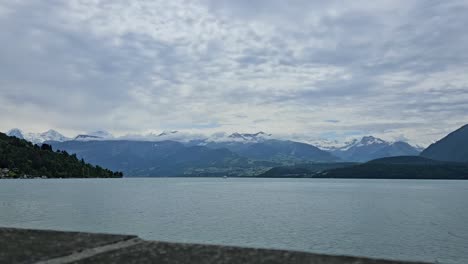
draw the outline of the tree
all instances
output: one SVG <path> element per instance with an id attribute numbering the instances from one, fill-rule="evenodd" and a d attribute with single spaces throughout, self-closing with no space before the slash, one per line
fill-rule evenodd
<path id="1" fill-rule="evenodd" d="M 51 151 L 52 153 L 53 149 L 52 151 L 52 146 L 48 144 L 42 144 L 41 146 L 41 150 L 47 151 Z"/>
<path id="2" fill-rule="evenodd" d="M 79 160 L 75 154 L 70 155 L 65 151 L 58 151 L 54 152 L 49 144 L 43 144 L 40 146 L 31 144 L 30 142 L 0 133 L 0 168 L 6 168 L 10 169 L 10 176 L 15 177 L 19 177 L 22 175 L 55 177 L 69 178 L 76 177 L 121 177 L 124 175 L 120 172 L 116 172 L 86 163 L 83 159 Z"/>

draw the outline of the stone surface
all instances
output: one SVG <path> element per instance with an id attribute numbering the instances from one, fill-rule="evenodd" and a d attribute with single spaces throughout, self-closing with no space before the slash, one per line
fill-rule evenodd
<path id="1" fill-rule="evenodd" d="M 113 251 L 98 255 L 94 257 L 75 262 L 80 264 L 91 263 L 149 263 L 172 264 L 200 263 L 207 264 L 223 263 L 242 264 L 326 264 L 403 264 L 403 262 L 395 261 L 374 260 L 372 259 L 338 256 L 321 255 L 301 252 L 274 250 L 258 249 L 234 247 L 171 243 L 153 242 L 145 242 L 141 244 L 133 246 L 120 251 Z"/>
<path id="2" fill-rule="evenodd" d="M 109 235 L 105 234 L 95 234 L 72 232 L 44 231 L 45 230 L 32 230 L 5 228 L 0 228 L 0 263 L 31 263 L 71 254 L 88 248 L 92 248 L 108 244 L 135 238 L 135 236 Z"/>
<path id="3" fill-rule="evenodd" d="M 187 263 L 195 264 L 222 263 L 245 264 L 253 263 L 274 264 L 369 264 L 408 264 L 417 262 L 406 262 L 352 257 L 324 255 L 301 252 L 222 246 L 191 244 L 158 242 L 144 241 L 132 236 L 81 233 L 14 229 L 9 228 L 5 229 L 0 228 L 0 263 L 33 263 L 37 262 L 46 264 L 59 263 L 146 263 L 178 264 Z"/>

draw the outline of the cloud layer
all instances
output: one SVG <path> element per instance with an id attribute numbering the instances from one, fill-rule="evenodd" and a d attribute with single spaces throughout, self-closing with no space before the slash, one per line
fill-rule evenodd
<path id="1" fill-rule="evenodd" d="M 55 128 L 66 133 L 104 129 L 116 134 L 139 133 L 172 129 L 200 133 L 246 131 L 267 131 L 274 134 L 314 137 L 345 138 L 351 136 L 371 134 L 389 139 L 407 139 L 416 144 L 428 144 L 468 121 L 468 30 L 468 3 L 464 1 L 362 1 L 326 1 L 298 0 L 294 1 L 266 0 L 133 1 L 107 0 L 17 0 L 0 2 L 0 92 L 1 130 L 17 127 L 33 131 Z"/>

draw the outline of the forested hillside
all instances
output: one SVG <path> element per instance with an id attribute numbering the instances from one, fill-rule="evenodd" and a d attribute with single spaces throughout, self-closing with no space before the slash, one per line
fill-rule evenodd
<path id="1" fill-rule="evenodd" d="M 31 177 L 45 176 L 51 178 L 102 178 L 121 177 L 124 175 L 120 172 L 113 172 L 107 169 L 97 166 L 90 165 L 79 159 L 75 155 L 71 155 L 64 151 L 53 151 L 50 145 L 44 144 L 41 146 L 35 145 L 25 140 L 14 137 L 10 137 L 0 132 L 0 169 L 2 169 L 1 177 L 8 178 Z"/>
<path id="2" fill-rule="evenodd" d="M 344 168 L 338 168 L 326 171 L 313 176 L 315 178 L 355 178 L 378 179 L 444 179 L 446 180 L 451 179 L 455 180 L 468 179 L 468 164 L 464 163 L 449 162 L 445 162 L 427 159 L 428 158 L 409 156 L 401 156 L 399 157 L 391 157 L 374 160 L 366 163 Z"/>

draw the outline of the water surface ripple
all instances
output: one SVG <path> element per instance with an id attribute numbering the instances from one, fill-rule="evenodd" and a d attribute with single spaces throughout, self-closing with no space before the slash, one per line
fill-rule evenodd
<path id="1" fill-rule="evenodd" d="M 150 178 L 146 179 L 99 179 L 1 180 L 0 185 L 0 226 L 136 234 L 145 239 L 169 241 L 221 244 L 298 250 L 324 253 L 353 255 L 411 260 L 436 261 L 443 263 L 468 263 L 468 181 L 378 180 L 304 179 L 179 178 Z"/>

